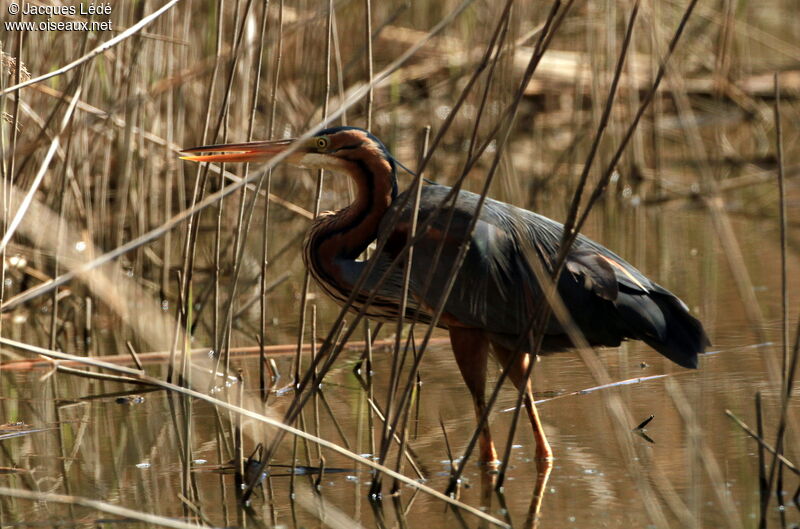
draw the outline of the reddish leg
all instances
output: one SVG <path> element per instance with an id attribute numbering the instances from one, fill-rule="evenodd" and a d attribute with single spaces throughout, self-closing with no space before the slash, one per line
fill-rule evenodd
<path id="1" fill-rule="evenodd" d="M 553 452 L 547 440 L 537 411 L 534 402 L 530 380 L 525 377 L 527 370 L 530 356 L 525 353 L 520 353 L 517 359 L 510 367 L 508 375 L 519 391 L 524 391 L 523 400 L 528 413 L 536 443 L 536 457 L 540 460 L 549 460 L 553 458 Z M 504 368 L 515 353 L 493 342 L 493 349 L 495 357 L 503 368 Z"/>
<path id="2" fill-rule="evenodd" d="M 450 326 L 449 331 L 451 343 L 455 358 L 463 378 L 472 396 L 476 416 L 479 420 L 486 407 L 484 394 L 486 379 L 486 373 L 489 344 L 488 340 L 484 332 L 478 329 Z M 480 457 L 482 463 L 491 463 L 497 461 L 497 454 L 491 436 L 488 423 L 482 429 L 480 435 Z"/>

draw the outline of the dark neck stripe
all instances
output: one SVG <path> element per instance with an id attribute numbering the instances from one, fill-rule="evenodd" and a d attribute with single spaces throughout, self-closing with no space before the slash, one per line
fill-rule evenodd
<path id="1" fill-rule="evenodd" d="M 366 192 L 366 199 L 360 209 L 346 224 L 342 225 L 335 224 L 313 239 L 312 244 L 314 248 L 314 253 L 317 253 L 318 248 L 327 240 L 335 235 L 342 235 L 346 237 L 347 233 L 356 228 L 364 221 L 371 212 L 373 208 L 375 200 L 375 189 L 374 180 L 368 166 L 363 160 L 346 158 L 356 165 L 361 173 L 365 184 Z M 348 259 L 356 259 L 375 238 L 378 226 L 378 222 L 375 223 L 375 233 L 372 234 L 363 241 L 359 241 L 354 248 L 339 253 L 338 256 Z"/>
<path id="2" fill-rule="evenodd" d="M 309 235 L 304 254 L 308 265 L 316 279 L 331 296 L 333 290 L 339 291 L 346 300 L 351 285 L 342 285 L 334 267 L 334 260 L 355 260 L 376 239 L 381 218 L 396 197 L 395 166 L 389 159 L 381 158 L 373 160 L 373 155 L 365 159 L 356 149 L 362 145 L 343 146 L 345 152 L 339 153 L 340 158 L 352 164 L 349 176 L 358 184 L 360 195 L 356 201 L 332 216 L 321 220 L 321 224 L 313 228 Z M 325 245 L 334 237 L 341 237 L 340 244 L 332 252 L 324 251 Z M 390 197 L 378 196 L 378 187 L 381 193 L 391 193 Z M 380 180 L 389 178 L 388 182 Z"/>

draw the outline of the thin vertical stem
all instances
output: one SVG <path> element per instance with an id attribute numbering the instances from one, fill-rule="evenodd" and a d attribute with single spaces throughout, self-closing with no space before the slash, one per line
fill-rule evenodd
<path id="1" fill-rule="evenodd" d="M 413 259 L 414 247 L 410 246 L 405 261 L 403 276 L 403 281 L 394 347 L 394 357 L 399 358 L 401 348 L 403 324 L 405 320 Z M 410 232 L 411 239 L 416 236 L 423 178 L 417 178 L 415 183 Z M 397 380 L 392 379 L 390 386 L 390 397 L 387 403 L 385 426 L 389 426 L 392 417 L 392 405 L 396 392 Z M 407 437 L 404 426 L 396 467 L 399 473 Z M 423 149 L 427 149 L 430 133 L 429 125 L 424 131 Z M 391 441 L 391 437 L 385 427 L 382 442 L 388 445 Z M 405 412 L 406 417 L 403 422 L 407 424 L 407 418 L 410 408 L 407 404 L 404 409 L 397 409 L 395 413 Z M 405 347 L 404 354 L 398 366 L 397 377 L 399 377 L 399 372 L 405 362 Z M 392 487 L 394 491 L 398 490 L 400 483 L 395 479 Z M 388 451 L 388 446 L 381 451 Z M 422 151 L 421 158 L 426 154 Z M 374 479 L 378 479 L 377 473 Z"/>
<path id="2" fill-rule="evenodd" d="M 365 41 L 366 51 L 367 73 L 368 91 L 366 97 L 366 114 L 365 129 L 370 130 L 372 126 L 372 115 L 374 91 L 372 85 L 372 81 L 374 73 L 373 68 L 372 28 L 371 0 L 365 0 Z"/>
<path id="3" fill-rule="evenodd" d="M 269 196 L 271 191 L 272 169 L 261 179 L 266 178 L 266 183 L 264 213 L 262 227 L 262 249 L 260 295 L 260 354 L 262 399 L 266 401 L 268 395 L 264 382 L 264 366 L 267 362 L 265 349 L 266 345 L 267 325 L 267 269 L 269 265 L 269 229 L 270 203 Z M 270 98 L 270 111 L 268 125 L 268 139 L 273 139 L 275 119 L 277 108 L 277 93 L 282 59 L 283 39 L 283 0 L 279 1 L 277 37 L 274 61 L 274 67 Z M 277 375 L 270 367 L 271 383 L 275 382 Z"/>
<path id="4" fill-rule="evenodd" d="M 786 199 L 783 141 L 781 118 L 781 94 L 779 73 L 774 73 L 774 116 L 776 136 L 776 153 L 778 169 L 779 212 L 780 234 L 781 262 L 782 319 L 782 372 L 783 391 L 786 391 L 788 353 L 789 341 L 787 259 L 787 232 Z"/>
<path id="5" fill-rule="evenodd" d="M 304 276 L 303 286 L 301 295 L 300 318 L 297 341 L 297 347 L 294 366 L 294 383 L 297 388 L 300 384 L 302 364 L 301 362 L 303 341 L 305 330 L 305 324 L 307 308 L 307 301 L 310 284 L 310 273 L 307 269 Z M 326 33 L 325 56 L 326 78 L 325 91 L 323 105 L 323 118 L 327 117 L 329 108 L 329 100 L 331 88 L 331 54 L 333 7 L 333 0 L 328 0 L 327 32 Z M 317 173 L 315 196 L 314 215 L 315 218 L 319 216 L 324 176 L 324 171 L 320 169 Z"/>
<path id="6" fill-rule="evenodd" d="M 191 330 L 186 321 L 188 294 L 188 286 L 191 281 L 194 258 L 194 246 L 199 220 L 199 214 L 194 214 L 189 217 L 186 230 L 186 238 L 184 246 L 182 270 L 179 296 L 183 298 L 182 310 L 176 322 L 176 339 L 174 343 L 178 345 L 180 329 L 178 325 L 178 321 L 183 324 L 183 332 L 190 334 Z M 206 108 L 209 109 L 205 117 L 202 138 L 202 143 L 208 143 L 208 135 L 211 124 L 211 104 L 213 100 L 219 68 L 222 58 L 222 13 L 224 6 L 224 0 L 220 0 L 217 4 L 218 14 L 217 19 L 215 45 L 215 61 L 210 77 L 210 81 L 206 99 Z M 208 173 L 208 166 L 201 165 L 197 168 L 191 202 L 191 208 L 200 200 Z M 176 347 L 172 347 L 168 368 L 167 381 L 173 381 Z"/>
<path id="7" fill-rule="evenodd" d="M 780 200 L 781 248 L 782 308 L 782 338 L 783 362 L 781 372 L 781 415 L 778 427 L 775 445 L 775 452 L 771 462 L 767 490 L 771 492 L 773 483 L 777 481 L 776 489 L 779 506 L 783 506 L 783 481 L 782 464 L 779 457 L 783 454 L 786 428 L 787 424 L 789 403 L 792 393 L 792 388 L 800 354 L 800 319 L 791 358 L 788 354 L 788 289 L 786 273 L 786 238 L 785 193 L 780 100 L 780 90 L 779 77 L 775 73 L 774 80 L 775 103 L 774 112 L 775 118 Z M 763 511 L 767 512 L 769 500 L 769 493 Z"/>
<path id="8" fill-rule="evenodd" d="M 770 492 L 768 486 L 768 481 L 766 476 L 765 455 L 765 450 L 763 444 L 758 442 L 758 465 L 760 509 L 759 524 L 759 529 L 766 529 L 766 522 L 768 499 Z M 757 392 L 755 396 L 756 425 L 758 437 L 764 440 L 763 421 L 763 414 L 761 392 Z"/>
<path id="9" fill-rule="evenodd" d="M 14 96 L 14 100 L 10 128 L 10 138 L 8 147 L 9 155 L 5 157 L 3 134 L 0 130 L 0 152 L 3 156 L 0 160 L 0 164 L 4 170 L 3 179 L 3 228 L 6 229 L 9 224 L 10 212 L 14 189 L 14 176 L 16 157 L 16 147 L 19 125 L 19 117 L 21 93 L 17 91 Z M 15 34 L 17 38 L 15 54 L 16 58 L 16 66 L 14 70 L 14 85 L 20 85 L 23 65 L 22 59 L 23 39 L 26 32 L 20 31 Z M 0 268 L 0 304 L 5 299 L 5 278 L 6 246 L 0 250 L 0 263 L 4 264 Z M 0 113 L 4 110 L 6 97 L 3 95 L 0 107 Z M 0 78 L 5 79 L 4 73 L 0 67 Z M 18 13 L 18 20 L 21 21 L 23 17 L 22 13 Z M 0 336 L 2 333 L 2 319 L 0 319 Z M 7 159 L 7 163 L 2 162 Z"/>

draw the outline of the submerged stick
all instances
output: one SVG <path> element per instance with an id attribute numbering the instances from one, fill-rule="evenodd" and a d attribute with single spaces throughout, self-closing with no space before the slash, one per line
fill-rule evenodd
<path id="1" fill-rule="evenodd" d="M 800 477 L 800 469 L 784 456 L 779 454 L 776 450 L 739 418 L 730 410 L 726 408 L 725 412 L 742 430 L 755 440 L 765 449 L 774 455 L 787 468 Z"/>
<path id="2" fill-rule="evenodd" d="M 260 354 L 263 348 L 264 353 L 273 356 L 294 354 L 297 344 L 281 344 L 261 347 L 260 345 L 236 347 L 230 349 L 231 357 L 248 357 Z M 81 362 L 65 359 L 57 360 L 24 360 L 0 364 L 0 371 L 19 371 L 51 367 L 55 365 L 73 367 L 83 365 Z M 137 356 L 142 363 L 153 363 L 162 362 L 169 359 L 170 351 L 139 353 Z M 134 363 L 131 356 L 126 354 L 97 357 L 104 363 L 117 365 Z M 31 346 L 10 340 L 0 338 L 0 343 L 12 347 L 36 352 Z M 385 348 L 393 345 L 393 339 L 383 339 L 372 342 L 373 347 Z M 354 341 L 346 344 L 345 348 L 351 350 L 365 347 L 365 341 Z M 210 347 L 192 349 L 188 352 L 193 355 L 207 355 L 211 349 Z M 433 338 L 430 343 L 437 344 L 443 344 L 448 343 L 448 337 Z M 304 344 L 303 352 L 311 352 L 311 344 Z"/>

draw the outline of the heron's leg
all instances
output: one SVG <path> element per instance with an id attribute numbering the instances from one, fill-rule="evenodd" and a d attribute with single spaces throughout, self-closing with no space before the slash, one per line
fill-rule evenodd
<path id="1" fill-rule="evenodd" d="M 451 343 L 455 358 L 463 378 L 472 396 L 477 420 L 481 417 L 486 407 L 484 391 L 485 391 L 487 361 L 489 348 L 489 342 L 484 332 L 478 329 L 450 326 L 449 331 Z M 482 463 L 490 463 L 497 460 L 497 454 L 492 440 L 488 423 L 481 429 L 480 438 L 480 457 Z"/>
<path id="2" fill-rule="evenodd" d="M 536 457 L 540 460 L 548 460 L 553 458 L 553 452 L 546 438 L 540 418 L 534 402 L 530 380 L 525 377 L 530 359 L 528 353 L 520 353 L 509 369 L 508 375 L 519 391 L 524 391 L 523 400 L 531 423 L 536 444 Z M 492 342 L 495 357 L 504 368 L 515 355 L 512 351 Z"/>

